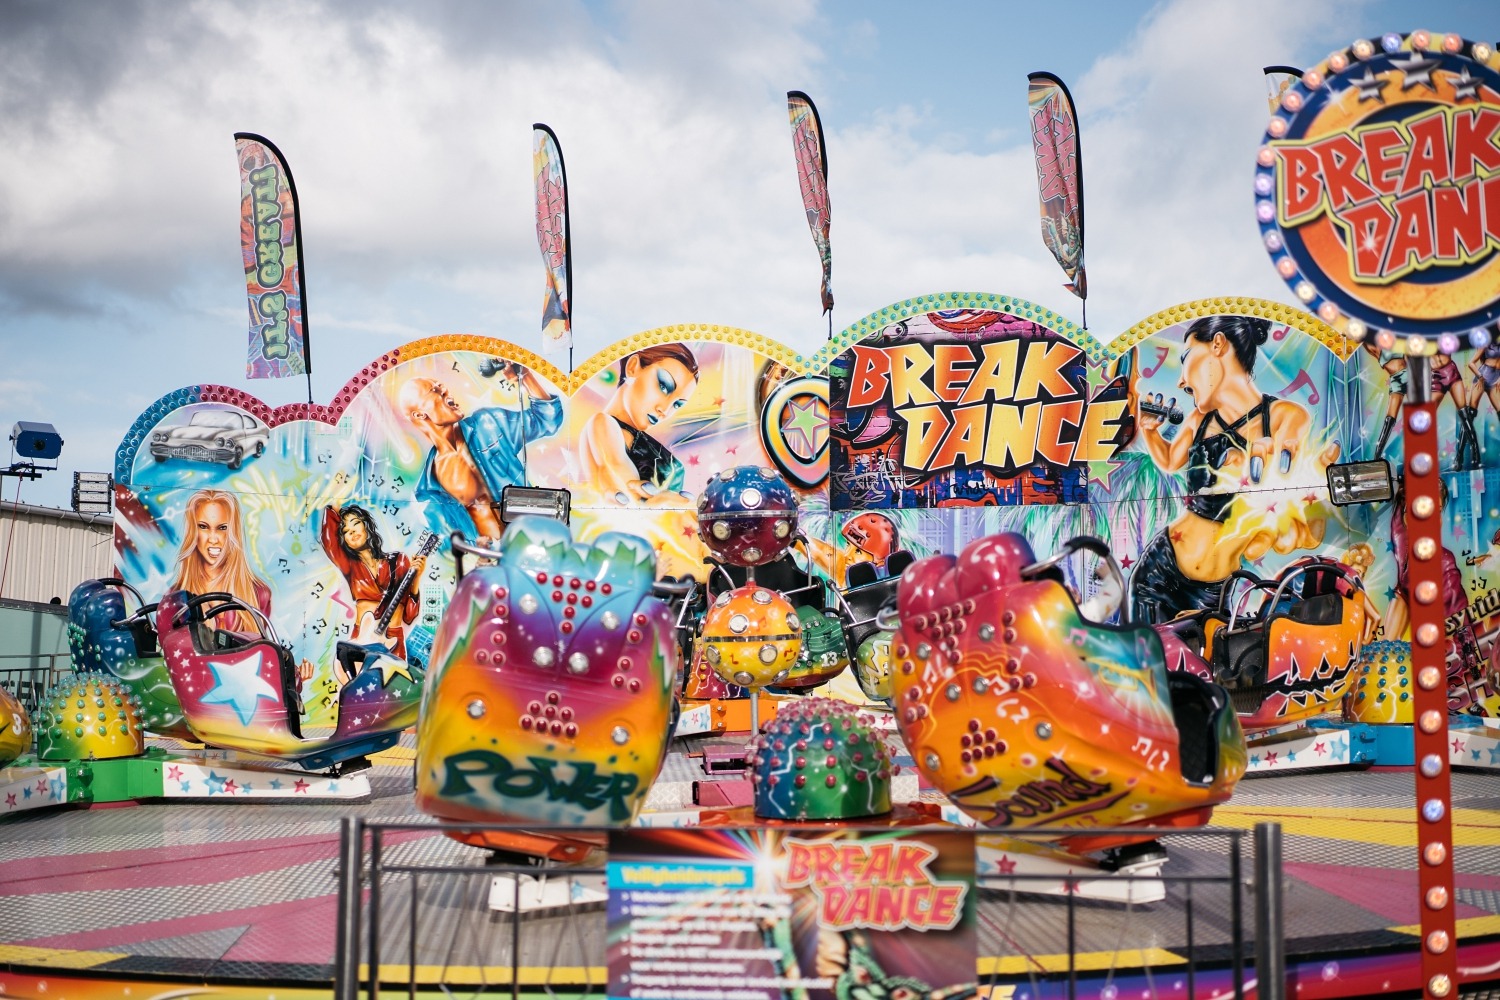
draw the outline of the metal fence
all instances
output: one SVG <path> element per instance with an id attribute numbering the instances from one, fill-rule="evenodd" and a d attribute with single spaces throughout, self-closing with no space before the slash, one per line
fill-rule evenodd
<path id="1" fill-rule="evenodd" d="M 71 658 L 68 653 L 0 655 L 0 685 L 18 699 L 26 709 L 29 716 L 34 717 L 44 695 L 63 675 L 72 672 Z"/>
<path id="2" fill-rule="evenodd" d="M 529 862 L 516 855 L 486 854 L 433 834 L 521 833 L 518 827 L 415 823 L 371 823 L 350 817 L 342 820 L 335 1000 L 424 993 L 483 996 L 534 994 L 584 996 L 605 994 L 605 864 L 600 855 L 568 867 Z M 1281 827 L 1263 822 L 1253 830 L 1088 831 L 1090 835 L 1154 835 L 1173 855 L 1159 874 L 1122 871 L 1105 876 L 1113 886 L 1132 885 L 1119 902 L 1097 902 L 1071 890 L 1049 895 L 1057 876 L 1015 873 L 985 877 L 978 882 L 978 995 L 1003 995 L 1002 986 L 1033 1000 L 1079 996 L 1084 985 L 1092 996 L 1158 996 L 1153 976 L 1172 975 L 1177 985 L 1163 994 L 1244 999 L 1250 986 L 1262 1000 L 1285 1000 Z M 1024 841 L 1051 841 L 1080 831 L 1037 828 L 1004 833 Z M 556 906 L 523 914 L 523 892 L 534 899 L 549 891 L 559 896 Z M 1253 972 L 1247 970 L 1245 907 L 1253 905 Z M 604 843 L 608 831 L 566 830 L 575 841 L 591 833 Z M 1134 892 L 1136 884 L 1157 889 L 1153 895 Z M 1253 839 L 1253 867 L 1244 858 Z"/>

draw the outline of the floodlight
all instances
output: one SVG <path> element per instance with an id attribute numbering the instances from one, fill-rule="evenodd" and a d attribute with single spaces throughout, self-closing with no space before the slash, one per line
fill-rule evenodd
<path id="1" fill-rule="evenodd" d="M 510 486 L 505 486 L 502 491 L 500 519 L 506 525 L 519 518 L 526 516 L 538 516 L 558 520 L 565 524 L 569 524 L 571 499 L 569 490 Z"/>
<path id="2" fill-rule="evenodd" d="M 1383 459 L 1330 465 L 1327 470 L 1327 482 L 1332 503 L 1339 506 L 1389 501 L 1395 495 L 1390 464 Z"/>

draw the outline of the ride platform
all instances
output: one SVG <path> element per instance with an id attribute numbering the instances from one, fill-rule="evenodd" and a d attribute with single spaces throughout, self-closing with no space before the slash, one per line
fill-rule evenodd
<path id="1" fill-rule="evenodd" d="M 276 984 L 278 997 L 329 996 L 336 948 L 338 821 L 352 815 L 373 822 L 421 822 L 412 803 L 413 741 L 406 735 L 401 745 L 372 758 L 367 801 L 173 801 L 30 810 L 0 823 L 0 954 L 7 996 L 54 997 L 75 979 L 141 983 L 132 996 L 151 995 L 146 983 Z M 1413 775 L 1408 771 L 1376 769 L 1296 773 L 1241 783 L 1233 802 L 1214 811 L 1213 827 L 1249 830 L 1258 822 L 1277 821 L 1283 828 L 1287 964 L 1304 998 L 1392 992 L 1415 980 L 1419 936 Z M 445 982 L 459 995 L 509 982 L 511 926 L 502 889 L 481 852 L 436 833 L 406 829 L 386 834 L 386 864 L 465 866 L 465 870 L 386 888 L 391 904 L 381 925 L 383 981 L 435 991 Z M 1162 899 L 1127 898 L 1113 903 L 1073 900 L 1074 967 L 1087 981 L 1124 986 L 1149 981 L 1156 996 L 1186 996 L 1190 954 L 1199 995 L 1213 995 L 1230 962 L 1232 917 L 1227 890 L 1185 892 L 1168 877 L 1225 870 L 1224 839 L 1191 833 L 1173 839 L 1160 873 L 1167 882 Z M 1500 979 L 1500 790 L 1489 773 L 1453 773 L 1456 891 L 1461 963 L 1472 978 Z M 1052 996 L 1066 969 L 1067 898 L 1001 887 L 980 891 L 980 971 L 1015 996 Z M 522 983 L 568 991 L 602 987 L 604 909 L 592 893 L 561 906 L 556 887 L 526 889 L 556 904 L 523 920 L 519 954 Z M 678 811 L 686 823 L 697 806 L 679 801 L 685 788 L 720 781 L 678 748 L 663 771 L 654 822 Z M 1253 917 L 1247 900 L 1242 916 L 1246 957 L 1253 955 Z M 391 965 L 415 941 L 417 966 Z M 408 913 L 417 913 L 419 934 L 413 935 Z"/>

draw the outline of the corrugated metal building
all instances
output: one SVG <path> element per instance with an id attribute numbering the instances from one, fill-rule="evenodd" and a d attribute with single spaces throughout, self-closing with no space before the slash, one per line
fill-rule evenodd
<path id="1" fill-rule="evenodd" d="M 66 603 L 72 590 L 84 580 L 113 576 L 113 520 L 110 514 L 79 514 L 72 511 L 0 501 L 0 579 L 0 599 L 48 604 L 55 597 Z"/>

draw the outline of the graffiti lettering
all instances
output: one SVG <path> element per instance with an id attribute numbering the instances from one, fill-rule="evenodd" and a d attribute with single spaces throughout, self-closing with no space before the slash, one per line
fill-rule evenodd
<path id="1" fill-rule="evenodd" d="M 1275 143 L 1279 163 L 1277 204 L 1278 222 L 1285 228 L 1305 225 L 1326 214 L 1344 233 L 1354 279 L 1377 286 L 1434 266 L 1471 264 L 1500 247 L 1500 109 L 1489 107 L 1439 107 L 1400 122 L 1384 122 L 1311 141 Z"/>
<path id="2" fill-rule="evenodd" d="M 990 806 L 995 815 L 985 825 L 1005 828 L 1017 821 L 1046 816 L 1053 820 L 1074 817 L 1106 808 L 1123 798 L 1128 792 L 1113 793 L 1113 785 L 1090 781 L 1080 776 L 1061 760 L 1054 757 L 1046 762 L 1045 767 L 1060 777 L 1056 779 L 1041 779 L 1022 783 L 1008 799 Z"/>
<path id="3" fill-rule="evenodd" d="M 1069 371 L 1079 364 L 1083 352 L 1067 342 L 1007 339 L 980 346 L 912 343 L 887 347 L 853 346 L 854 362 L 847 405 L 852 411 L 887 401 L 906 425 L 901 464 L 910 469 L 928 473 L 956 466 L 987 467 L 1003 475 L 1042 462 L 1060 465 L 1105 458 L 1113 453 L 1126 401 L 1085 402 L 1081 377 Z"/>
<path id="4" fill-rule="evenodd" d="M 496 794 L 514 798 L 530 798 L 541 796 L 550 801 L 568 803 L 591 812 L 607 805 L 610 822 L 623 822 L 631 817 L 632 811 L 627 799 L 638 787 L 638 776 L 628 773 L 600 773 L 592 762 L 577 761 L 568 764 L 573 773 L 566 779 L 557 774 L 560 762 L 541 757 L 526 757 L 527 767 L 518 767 L 502 754 L 476 748 L 446 757 L 446 775 L 440 796 L 449 797 L 474 794 L 476 782 L 487 778 Z"/>
<path id="5" fill-rule="evenodd" d="M 268 358 L 287 358 L 290 350 L 289 331 L 289 313 L 286 307 L 286 295 L 278 290 L 261 294 L 257 300 L 257 310 L 261 316 L 271 322 L 261 329 L 263 341 L 262 353 Z"/>
<path id="6" fill-rule="evenodd" d="M 279 285 L 283 276 L 281 237 L 281 207 L 279 197 L 279 176 L 275 164 L 268 164 L 250 171 L 249 178 L 252 185 L 252 205 L 256 226 L 257 278 L 262 287 L 270 288 Z"/>

